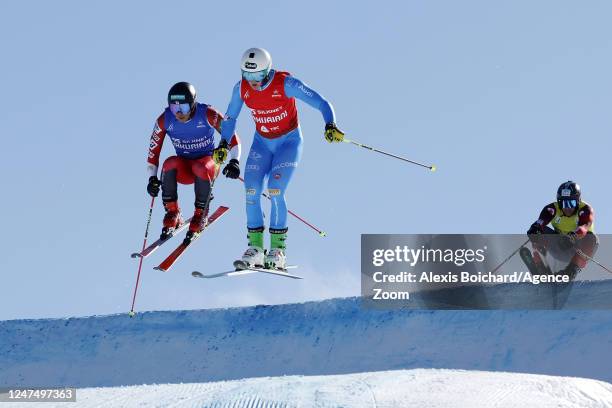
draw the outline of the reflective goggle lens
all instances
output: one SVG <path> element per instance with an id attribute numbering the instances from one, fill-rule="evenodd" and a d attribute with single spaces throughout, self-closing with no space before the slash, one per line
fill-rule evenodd
<path id="1" fill-rule="evenodd" d="M 571 200 L 562 200 L 562 208 L 565 209 L 573 209 L 577 207 L 578 205 L 578 204 L 577 200 L 573 199 L 569 199 Z"/>
<path id="2" fill-rule="evenodd" d="M 269 70 L 261 70 L 263 71 L 252 72 L 242 71 L 242 77 L 247 81 L 252 81 L 261 82 L 265 79 L 268 74 Z"/>
<path id="3" fill-rule="evenodd" d="M 176 103 L 172 103 L 174 104 L 170 104 L 170 109 L 173 114 L 178 114 L 176 113 L 181 112 L 183 114 L 187 114 L 191 111 L 191 107 L 189 103 L 182 103 L 180 104 Z"/>

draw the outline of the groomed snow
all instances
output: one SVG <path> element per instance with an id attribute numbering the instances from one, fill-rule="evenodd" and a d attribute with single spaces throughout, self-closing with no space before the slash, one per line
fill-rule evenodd
<path id="1" fill-rule="evenodd" d="M 45 407 L 61 407 L 70 405 L 76 408 L 155 407 L 267 408 L 314 407 L 360 407 L 477 408 L 579 408 L 603 408 L 612 406 L 612 384 L 588 379 L 513 373 L 474 371 L 421 369 L 324 376 L 303 376 L 269 377 L 221 382 L 132 386 L 126 387 L 78 389 L 77 394 L 77 403 L 50 404 L 46 402 Z M 14 405 L 18 408 L 38 405 L 20 403 Z"/>

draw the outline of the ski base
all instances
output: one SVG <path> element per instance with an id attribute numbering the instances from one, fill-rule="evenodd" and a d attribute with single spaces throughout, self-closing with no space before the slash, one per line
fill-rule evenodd
<path id="1" fill-rule="evenodd" d="M 142 251 L 140 252 L 130 254 L 132 258 L 145 258 L 154 253 L 157 249 L 184 230 L 184 229 L 188 227 L 192 217 L 189 217 L 186 221 L 173 231 L 169 237 L 165 239 L 159 239 L 154 242 Z"/>
<path id="2" fill-rule="evenodd" d="M 193 277 L 209 279 L 221 277 L 226 276 L 238 276 L 256 273 L 263 273 L 295 279 L 303 279 L 302 277 L 289 273 L 287 269 L 293 269 L 297 268 L 297 265 L 288 265 L 285 269 L 279 270 L 275 269 L 257 268 L 246 268 L 229 271 L 213 274 L 205 275 L 198 271 L 193 271 L 192 274 Z"/>
<path id="3" fill-rule="evenodd" d="M 163 272 L 167 272 L 182 255 L 186 250 L 189 247 L 198 239 L 205 230 L 228 211 L 230 207 L 221 206 L 216 209 L 214 213 L 208 217 L 207 222 L 203 230 L 199 233 L 193 236 L 193 238 L 187 243 L 183 241 L 178 246 L 165 260 L 153 269 L 158 270 Z"/>

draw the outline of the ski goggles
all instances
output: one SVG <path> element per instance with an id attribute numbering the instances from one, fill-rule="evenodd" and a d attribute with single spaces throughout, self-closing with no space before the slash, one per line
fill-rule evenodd
<path id="1" fill-rule="evenodd" d="M 242 77 L 247 81 L 262 82 L 268 75 L 269 71 L 270 70 L 267 69 L 255 72 L 242 71 Z"/>
<path id="2" fill-rule="evenodd" d="M 177 113 L 188 114 L 191 110 L 191 105 L 188 103 L 184 103 L 176 104 L 178 103 L 174 103 L 169 105 L 171 112 L 176 115 Z"/>
<path id="3" fill-rule="evenodd" d="M 563 199 L 561 200 L 560 201 L 560 207 L 563 209 L 572 209 L 577 208 L 578 204 L 578 201 L 575 199 Z"/>

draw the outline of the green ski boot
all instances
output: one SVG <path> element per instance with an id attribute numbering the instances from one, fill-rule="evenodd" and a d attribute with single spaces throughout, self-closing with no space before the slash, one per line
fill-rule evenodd
<path id="1" fill-rule="evenodd" d="M 238 270 L 253 268 L 260 268 L 264 267 L 264 258 L 265 254 L 263 248 L 263 236 L 264 226 L 259 228 L 249 228 L 247 236 L 248 240 L 248 247 L 240 260 L 233 261 L 234 267 Z"/>
<path id="2" fill-rule="evenodd" d="M 287 238 L 287 228 L 283 229 L 270 229 L 271 247 L 265 258 L 265 268 L 286 271 L 286 258 L 285 251 L 286 247 L 285 242 Z"/>

